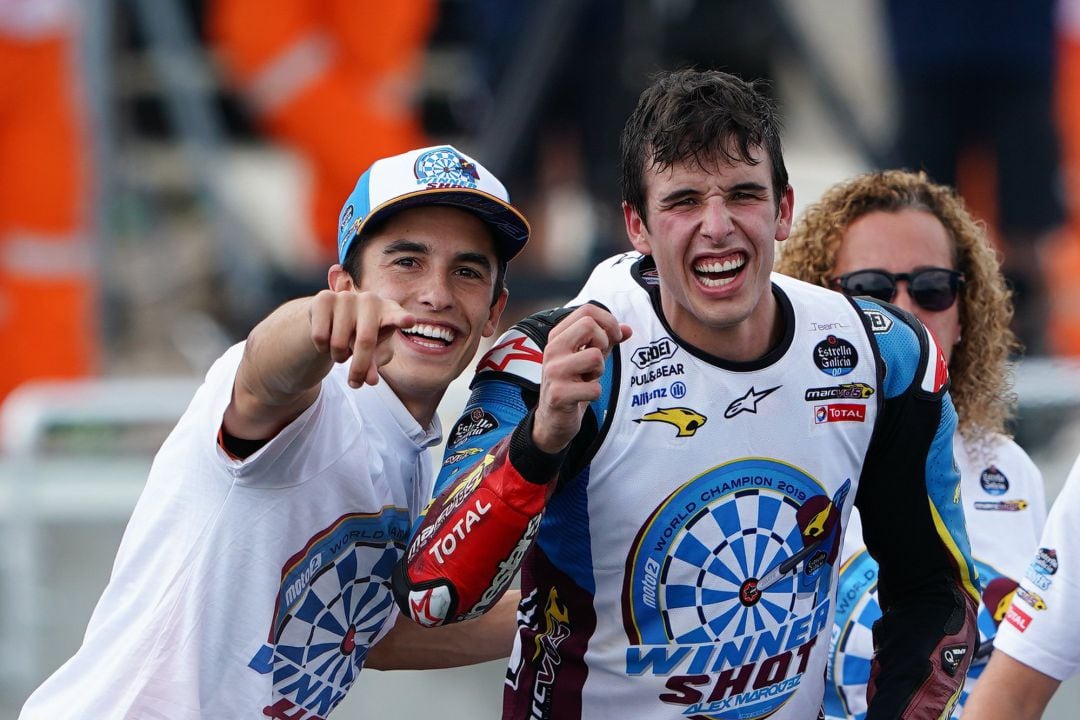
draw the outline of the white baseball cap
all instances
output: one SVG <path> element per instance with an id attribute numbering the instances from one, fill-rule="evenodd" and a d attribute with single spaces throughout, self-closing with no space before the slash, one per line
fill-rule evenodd
<path id="1" fill-rule="evenodd" d="M 441 205 L 458 207 L 474 214 L 489 226 L 494 236 L 497 255 L 502 260 L 509 260 L 521 250 L 529 239 L 530 227 L 523 214 L 510 204 L 508 193 L 501 182 L 476 161 L 448 144 L 414 150 L 376 161 L 360 177 L 339 215 L 338 254 L 342 264 L 355 239 L 369 223 L 384 219 L 398 211 L 424 205 Z"/>

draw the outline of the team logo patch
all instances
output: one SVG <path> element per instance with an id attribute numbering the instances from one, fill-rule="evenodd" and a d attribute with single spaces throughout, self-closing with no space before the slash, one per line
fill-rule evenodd
<path id="1" fill-rule="evenodd" d="M 757 413 L 757 406 L 759 402 L 783 386 L 776 386 L 764 390 L 760 392 L 756 392 L 754 387 L 751 387 L 745 395 L 733 401 L 725 410 L 724 417 L 730 419 L 743 412 Z"/>
<path id="2" fill-rule="evenodd" d="M 807 388 L 804 398 L 807 401 L 817 401 L 837 399 L 868 399 L 875 393 L 874 388 L 864 383 L 847 383 L 836 386 L 815 388 Z"/>
<path id="3" fill-rule="evenodd" d="M 983 490 L 989 494 L 994 495 L 1001 495 L 1008 491 L 1009 487 L 1009 482 L 1006 476 L 996 466 L 992 465 L 983 470 L 980 475 L 980 484 Z"/>
<path id="4" fill-rule="evenodd" d="M 646 346 L 636 348 L 631 355 L 631 360 L 636 367 L 642 370 L 672 357 L 678 349 L 677 345 L 668 337 L 653 341 Z"/>
<path id="5" fill-rule="evenodd" d="M 689 408 L 681 407 L 661 408 L 643 415 L 640 419 L 633 419 L 635 423 L 651 422 L 666 423 L 674 426 L 677 430 L 676 437 L 692 437 L 698 429 L 706 423 L 707 417 Z"/>
<path id="6" fill-rule="evenodd" d="M 1026 510 L 1030 506 L 1026 500 L 1020 499 L 1015 500 L 999 501 L 975 501 L 974 506 L 975 510 L 988 511 L 1018 512 Z"/>
<path id="7" fill-rule="evenodd" d="M 543 354 L 538 345 L 525 334 L 517 330 L 510 330 L 501 337 L 498 343 L 486 352 L 476 366 L 476 372 L 510 372 L 536 384 L 540 384 Z"/>
<path id="8" fill-rule="evenodd" d="M 849 341 L 830 334 L 826 339 L 820 342 L 814 347 L 813 354 L 814 363 L 822 372 L 835 377 L 845 375 L 853 371 L 858 362 L 858 354 L 855 347 Z"/>
<path id="9" fill-rule="evenodd" d="M 449 434 L 448 447 L 454 447 L 468 440 L 485 434 L 499 427 L 499 423 L 496 417 L 481 408 L 475 408 L 460 418 Z"/>
<path id="10" fill-rule="evenodd" d="M 865 422 L 866 416 L 866 405 L 843 403 L 835 403 L 831 404 L 814 406 L 814 424 L 819 424 L 839 422 Z"/>
<path id="11" fill-rule="evenodd" d="M 1051 548 L 1040 548 L 1037 553 L 1036 557 L 1032 564 L 1033 569 L 1041 574 L 1048 575 L 1053 575 L 1058 571 L 1059 564 L 1056 550 Z"/>
<path id="12" fill-rule="evenodd" d="M 868 319 L 871 330 L 876 334 L 885 333 L 889 331 L 893 325 L 893 321 L 888 315 L 881 311 L 876 309 L 863 309 L 864 316 Z"/>
<path id="13" fill-rule="evenodd" d="M 353 217 L 354 209 L 352 203 L 345 208 L 339 227 L 339 232 L 343 232 Z"/>
<path id="14" fill-rule="evenodd" d="M 474 164 L 449 147 L 439 147 L 428 151 L 419 156 L 413 166 L 418 185 L 425 185 L 428 189 L 445 188 L 463 188 L 476 189 L 479 178 L 478 170 Z"/>

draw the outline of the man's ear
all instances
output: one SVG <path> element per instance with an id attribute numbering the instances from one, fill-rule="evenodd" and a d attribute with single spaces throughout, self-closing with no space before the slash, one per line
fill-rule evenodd
<path id="1" fill-rule="evenodd" d="M 788 184 L 780 200 L 778 211 L 778 222 L 776 231 L 774 235 L 774 241 L 781 242 L 786 240 L 790 233 L 793 220 L 794 197 L 793 188 Z"/>
<path id="2" fill-rule="evenodd" d="M 330 289 L 339 292 L 355 289 L 355 285 L 351 276 L 340 264 L 335 264 L 328 270 L 328 285 Z"/>
<path id="3" fill-rule="evenodd" d="M 493 335 L 498 327 L 499 321 L 505 309 L 508 299 L 509 292 L 504 288 L 495 302 L 491 306 L 489 310 L 489 317 L 483 328 L 482 337 L 489 337 Z"/>
<path id="4" fill-rule="evenodd" d="M 628 237 L 635 250 L 645 255 L 651 255 L 651 245 L 648 238 L 648 229 L 644 220 L 630 204 L 624 201 L 622 207 L 624 214 L 624 220 Z"/>

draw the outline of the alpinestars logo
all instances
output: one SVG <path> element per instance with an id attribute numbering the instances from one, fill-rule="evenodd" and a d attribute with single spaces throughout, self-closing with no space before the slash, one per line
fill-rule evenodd
<path id="1" fill-rule="evenodd" d="M 743 412 L 757 413 L 757 406 L 760 401 L 783 386 L 777 386 L 758 392 L 752 386 L 745 395 L 737 399 L 730 404 L 725 411 L 724 417 L 730 419 Z"/>
<path id="2" fill-rule="evenodd" d="M 504 340 L 493 347 L 482 357 L 476 368 L 477 373 L 488 371 L 516 373 L 532 381 L 539 382 L 540 370 L 543 360 L 543 353 L 532 339 L 517 330 L 512 330 L 503 336 Z"/>

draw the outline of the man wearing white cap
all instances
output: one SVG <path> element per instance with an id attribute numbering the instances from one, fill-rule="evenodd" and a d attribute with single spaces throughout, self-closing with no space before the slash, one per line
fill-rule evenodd
<path id="1" fill-rule="evenodd" d="M 429 498 L 434 473 L 426 449 L 440 440 L 441 428 L 435 411 L 447 387 L 471 362 L 481 337 L 493 335 L 508 295 L 503 283 L 506 262 L 524 247 L 530 229 L 499 181 L 475 161 L 448 145 L 381 159 L 362 175 L 339 216 L 339 261 L 328 272 L 329 290 L 280 306 L 214 364 L 189 407 L 159 452 L 119 550 L 111 578 L 94 612 L 80 650 L 36 691 L 24 706 L 21 718 L 268 718 L 323 719 L 339 703 L 364 665 L 426 667 L 466 664 L 507 656 L 512 642 L 514 602 L 488 619 L 444 633 L 400 628 L 376 649 L 372 647 L 392 629 L 397 614 L 389 588 L 390 572 L 402 554 L 410 526 Z"/>

